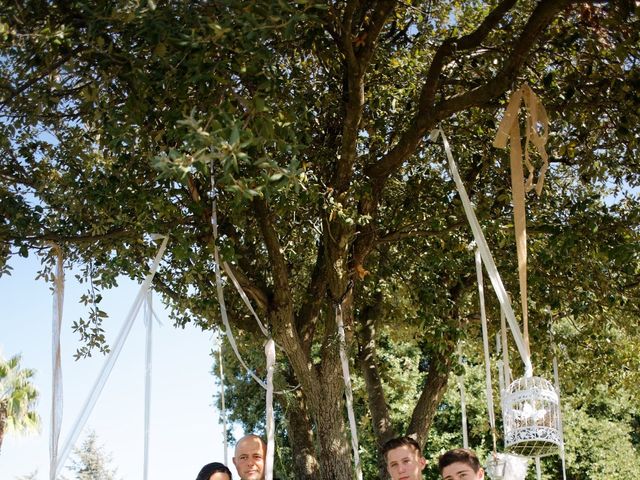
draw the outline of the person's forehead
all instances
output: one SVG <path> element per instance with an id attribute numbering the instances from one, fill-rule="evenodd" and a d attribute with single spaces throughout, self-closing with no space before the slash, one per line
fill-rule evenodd
<path id="1" fill-rule="evenodd" d="M 263 453 L 264 449 L 263 443 L 257 438 L 250 437 L 242 440 L 237 444 L 235 449 L 236 455 L 242 454 Z"/>
<path id="2" fill-rule="evenodd" d="M 444 468 L 442 473 L 444 478 L 447 475 L 465 472 L 475 473 L 472 467 L 466 463 L 462 462 L 456 462 L 451 464 Z"/>
<path id="3" fill-rule="evenodd" d="M 209 480 L 229 480 L 230 476 L 226 473 L 220 472 L 215 472 L 217 473 L 213 473 Z"/>
<path id="4" fill-rule="evenodd" d="M 403 445 L 390 450 L 387 454 L 388 461 L 396 460 L 407 457 L 413 457 L 417 453 L 416 448 L 410 445 Z"/>

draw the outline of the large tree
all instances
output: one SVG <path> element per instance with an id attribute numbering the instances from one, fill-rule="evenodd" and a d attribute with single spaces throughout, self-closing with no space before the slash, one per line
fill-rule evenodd
<path id="1" fill-rule="evenodd" d="M 0 357 L 0 448 L 6 433 L 19 433 L 34 430 L 39 426 L 39 416 L 35 410 L 35 406 L 38 396 L 38 392 L 33 383 L 34 370 L 23 368 L 20 363 L 22 358 L 18 354 L 6 360 Z"/>
<path id="2" fill-rule="evenodd" d="M 280 387 L 300 384 L 293 394 L 278 397 L 294 452 L 296 478 L 350 479 L 351 475 L 336 327 L 337 306 L 342 310 L 351 357 L 364 380 L 367 404 L 378 443 L 406 430 L 424 443 L 451 370 L 458 340 L 478 332 L 470 232 L 445 166 L 442 148 L 427 141 L 429 130 L 441 125 L 450 136 L 465 182 L 509 288 L 517 293 L 513 250 L 512 213 L 505 154 L 490 147 L 507 94 L 523 82 L 534 86 L 553 119 L 549 148 L 552 164 L 542 199 L 528 203 L 532 345 L 545 343 L 549 324 L 569 320 L 592 346 L 615 334 L 638 335 L 628 320 L 638 317 L 639 208 L 632 189 L 638 186 L 638 16 L 633 2 L 521 1 L 286 1 L 4 2 L 0 20 L 0 147 L 2 260 L 37 249 L 46 254 L 50 241 L 62 245 L 68 263 L 81 263 L 91 287 L 84 301 L 92 304 L 90 317 L 74 325 L 90 348 L 101 344 L 100 289 L 113 287 L 118 273 L 141 279 L 153 247 L 144 233 L 168 233 L 172 241 L 154 285 L 174 308 L 176 324 L 194 320 L 207 328 L 220 322 L 214 280 L 211 177 L 217 188 L 218 247 L 284 353 L 279 372 Z M 422 372 L 413 382 L 389 383 L 381 341 L 413 343 L 422 358 Z M 260 333 L 236 296 L 227 295 L 229 313 L 246 346 L 255 346 Z M 614 348 L 599 363 L 628 369 L 638 361 Z M 393 413 L 394 402 L 413 399 L 401 422 Z M 623 380 L 637 379 L 637 370 L 624 370 Z"/>

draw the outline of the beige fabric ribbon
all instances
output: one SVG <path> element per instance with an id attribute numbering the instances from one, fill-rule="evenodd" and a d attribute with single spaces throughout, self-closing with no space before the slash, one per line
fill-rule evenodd
<path id="1" fill-rule="evenodd" d="M 497 132 L 493 145 L 498 148 L 506 148 L 507 139 L 510 139 L 510 159 L 515 231 L 523 323 L 523 334 L 527 350 L 529 351 L 527 292 L 527 257 L 526 234 L 525 193 L 535 188 L 536 194 L 541 195 L 545 174 L 548 168 L 548 157 L 545 147 L 548 137 L 548 117 L 543 105 L 537 96 L 529 86 L 525 85 L 512 93 L 506 110 Z M 523 100 L 526 114 L 525 127 L 524 161 L 528 171 L 528 178 L 524 180 L 520 127 L 518 119 L 518 113 Z M 534 168 L 529 159 L 529 147 L 530 143 L 542 159 L 543 164 L 540 169 L 537 181 L 534 185 Z"/>

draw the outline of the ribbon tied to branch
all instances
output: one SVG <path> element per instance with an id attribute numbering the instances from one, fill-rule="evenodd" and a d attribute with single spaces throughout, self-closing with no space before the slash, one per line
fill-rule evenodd
<path id="1" fill-rule="evenodd" d="M 527 292 L 527 262 L 525 193 L 534 188 L 539 196 L 542 190 L 545 174 L 548 168 L 548 156 L 545 148 L 548 137 L 548 116 L 540 100 L 529 86 L 525 85 L 512 93 L 493 144 L 496 148 L 506 148 L 507 140 L 510 140 L 510 160 L 515 232 L 518 261 L 518 270 L 520 287 L 523 327 L 523 334 L 527 350 L 529 350 Z M 528 175 L 525 181 L 524 176 L 520 125 L 518 114 L 523 101 L 525 108 L 525 130 L 524 163 L 527 167 Z M 534 185 L 534 168 L 529 157 L 530 145 L 537 151 L 543 161 L 536 181 Z"/>

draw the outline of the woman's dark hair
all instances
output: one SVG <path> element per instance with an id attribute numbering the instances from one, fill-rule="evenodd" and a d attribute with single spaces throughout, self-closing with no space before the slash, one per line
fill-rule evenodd
<path id="1" fill-rule="evenodd" d="M 231 471 L 223 464 L 218 462 L 214 462 L 206 465 L 201 469 L 196 479 L 197 480 L 209 480 L 212 474 L 217 473 L 226 473 L 229 477 L 230 480 L 232 480 L 232 476 Z"/>

